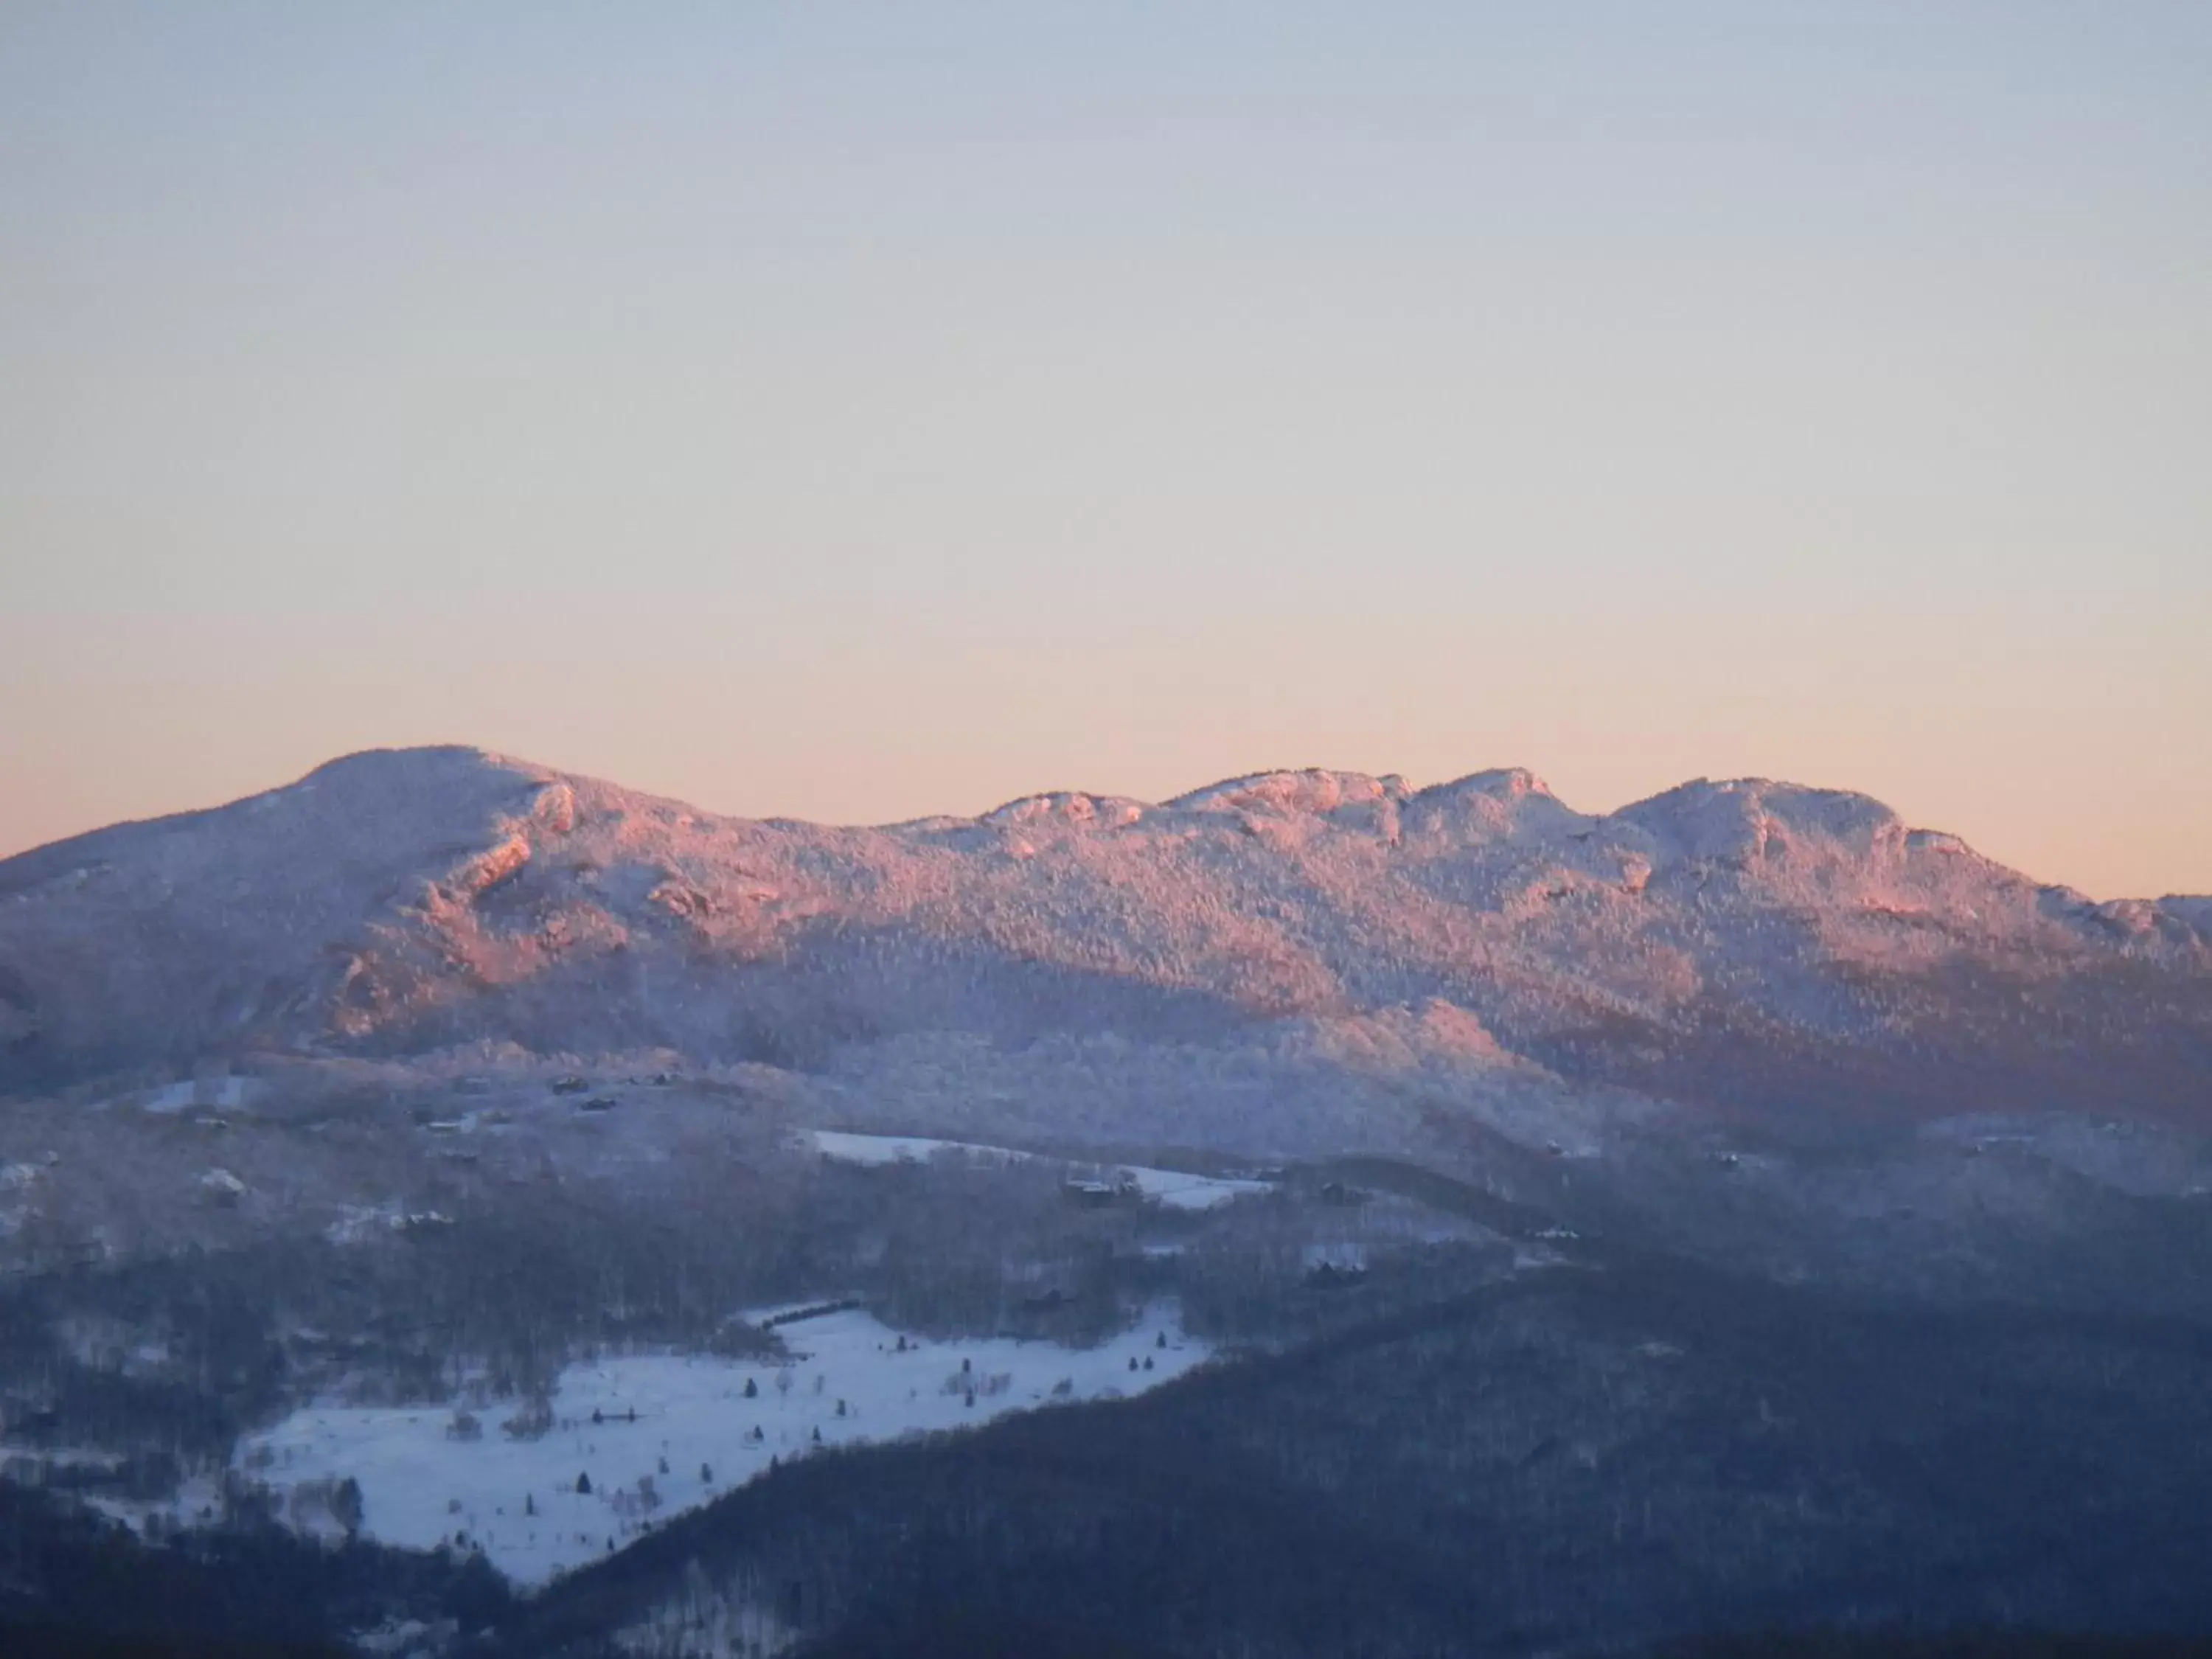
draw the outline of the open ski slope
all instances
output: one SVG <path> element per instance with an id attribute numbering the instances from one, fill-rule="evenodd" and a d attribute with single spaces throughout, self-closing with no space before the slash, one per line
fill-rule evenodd
<path id="1" fill-rule="evenodd" d="M 861 1310 L 842 1310 L 779 1326 L 791 1358 L 758 1363 L 683 1354 L 613 1358 L 568 1367 L 552 1397 L 553 1426 L 538 1439 L 516 1438 L 503 1429 L 515 1406 L 484 1411 L 478 1438 L 454 1438 L 452 1409 L 312 1407 L 240 1443 L 240 1468 L 283 1497 L 291 1524 L 318 1533 L 336 1528 L 325 1498 L 331 1486 L 350 1478 L 362 1488 L 362 1530 L 386 1545 L 427 1549 L 448 1542 L 480 1550 L 512 1582 L 531 1586 L 619 1548 L 650 1524 L 705 1503 L 782 1461 L 835 1446 L 977 1425 L 1009 1413 L 1136 1394 L 1180 1376 L 1209 1357 L 1210 1349 L 1183 1334 L 1175 1309 L 1154 1305 L 1129 1332 L 1092 1350 L 1001 1338 L 936 1344 L 903 1336 Z"/>

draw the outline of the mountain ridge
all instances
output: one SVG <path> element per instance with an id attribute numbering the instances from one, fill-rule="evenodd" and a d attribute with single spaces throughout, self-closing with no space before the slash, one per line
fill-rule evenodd
<path id="1" fill-rule="evenodd" d="M 1789 1057 L 1770 1095 L 1794 1097 L 1824 1073 L 1875 1066 L 1869 1098 L 1905 1099 L 1911 1057 L 1940 1050 L 1967 1072 L 2021 1072 L 2033 1050 L 2111 1058 L 2124 1109 L 2169 1112 L 2212 1046 L 2212 899 L 2094 901 L 2010 870 L 1861 794 L 1759 779 L 1692 781 L 1604 815 L 1577 812 L 1524 768 L 1492 769 L 1419 788 L 1397 776 L 1310 768 L 1247 773 L 1156 803 L 1067 789 L 1018 797 L 981 814 L 858 827 L 728 817 L 489 750 L 444 744 L 341 756 L 291 784 L 218 807 L 107 827 L 0 861 L 0 1088 L 58 1087 L 109 1071 L 270 1052 L 398 1054 L 492 1040 L 543 1052 L 661 1047 L 703 1061 L 758 1060 L 811 1071 L 955 1036 L 1005 1054 L 1115 1036 L 1152 1046 L 1285 1042 L 1299 1022 L 1383 1022 L 1454 1008 L 1517 1062 L 1573 1080 L 1704 1099 L 1723 1070 L 1742 1095 L 1745 1054 Z"/>
<path id="2" fill-rule="evenodd" d="M 1585 813 L 1563 802 L 1542 778 L 1524 766 L 1494 767 L 1416 787 L 1398 774 L 1316 767 L 1274 768 L 1226 777 L 1152 803 L 1123 794 L 1078 788 L 1054 788 L 1026 793 L 969 816 L 936 812 L 904 819 L 847 824 L 777 815 L 747 819 L 477 744 L 441 744 L 376 746 L 332 757 L 291 781 L 213 805 L 102 824 L 0 857 L 0 881 L 15 867 L 122 832 L 175 826 L 279 798 L 349 770 L 378 765 L 414 766 L 425 762 L 464 762 L 555 781 L 582 783 L 679 809 L 698 817 L 832 830 L 890 831 L 955 824 L 1012 822 L 1049 804 L 1079 800 L 1153 811 L 1231 811 L 1251 807 L 1321 812 L 1365 800 L 1436 802 L 1473 795 L 1514 802 L 1530 795 L 1580 822 L 1650 817 L 1676 801 L 1729 798 L 1755 790 L 1852 803 L 1878 819 L 1903 825 L 1902 816 L 1872 795 L 1764 776 L 1690 778 L 1604 813 Z M 2091 905 L 2168 904 L 2212 905 L 2212 894 L 2174 893 L 2081 901 Z M 1910 826 L 1904 832 L 1923 844 L 1983 857 L 1954 831 Z M 2042 883 L 2045 890 L 2075 892 L 2064 884 Z"/>

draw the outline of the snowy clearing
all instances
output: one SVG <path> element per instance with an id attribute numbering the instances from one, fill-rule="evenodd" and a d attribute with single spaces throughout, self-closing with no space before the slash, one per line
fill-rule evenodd
<path id="1" fill-rule="evenodd" d="M 930 1138 L 891 1136 L 817 1130 L 811 1136 L 820 1154 L 834 1160 L 877 1167 L 904 1162 L 922 1163 L 944 1153 L 1003 1164 L 1038 1162 L 1060 1165 L 1072 1170 L 1097 1168 L 1127 1177 L 1146 1198 L 1177 1209 L 1206 1210 L 1229 1202 L 1239 1196 L 1266 1192 L 1267 1183 L 1255 1180 L 1214 1177 L 1128 1164 L 1097 1165 L 981 1144 Z"/>
<path id="2" fill-rule="evenodd" d="M 1006 1339 L 925 1343 L 854 1310 L 785 1323 L 778 1331 L 794 1358 L 781 1364 L 678 1355 L 616 1358 L 568 1367 L 551 1398 L 551 1426 L 538 1439 L 515 1437 L 502 1426 L 522 1411 L 519 1401 L 486 1409 L 472 1437 L 449 1407 L 308 1408 L 240 1443 L 239 1467 L 281 1496 L 291 1525 L 326 1534 L 339 1525 L 330 1507 L 337 1482 L 359 1483 L 363 1533 L 385 1544 L 425 1550 L 463 1539 L 516 1583 L 532 1586 L 624 1546 L 651 1523 L 697 1506 L 764 1472 L 772 1458 L 789 1460 L 820 1448 L 975 1426 L 1011 1412 L 1137 1394 L 1182 1376 L 1209 1357 L 1209 1348 L 1184 1334 L 1174 1309 L 1153 1306 L 1133 1329 L 1092 1350 Z"/>

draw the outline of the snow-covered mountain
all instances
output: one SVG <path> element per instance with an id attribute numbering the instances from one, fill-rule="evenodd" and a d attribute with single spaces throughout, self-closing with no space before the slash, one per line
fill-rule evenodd
<path id="1" fill-rule="evenodd" d="M 1578 1650 L 1701 1620 L 1861 1619 L 1951 1587 L 1929 1617 L 2204 1626 L 2202 1561 L 2172 1551 L 2204 1482 L 2212 1288 L 2212 901 L 2095 903 L 2010 872 L 1861 796 L 1759 781 L 1690 783 L 1605 817 L 1577 812 L 1517 769 L 1436 786 L 1321 770 L 1253 775 L 1158 804 L 1055 792 L 983 814 L 863 830 L 727 818 L 474 749 L 366 753 L 229 807 L 106 830 L 0 865 L 0 1528 L 58 1542 L 0 1590 L 0 1618 L 104 1629 L 124 1571 L 171 1583 L 179 1527 L 254 1545 L 205 1567 L 224 1607 L 296 1606 L 295 1627 L 424 1655 L 796 1652 L 800 1637 L 926 1619 L 948 1586 L 1017 1586 L 1056 1620 L 1115 1630 L 1161 1597 L 1212 1620 L 1158 1651 L 1454 1650 L 1469 1629 Z M 198 1627 L 151 1594 L 125 1610 L 166 1629 Z M 2087 1572 L 2051 1571 L 2052 1538 L 2078 1539 Z M 1254 1548 L 1252 1516 L 1291 1518 Z"/>
<path id="2" fill-rule="evenodd" d="M 1112 1075 L 1139 1093 L 1211 1064 L 1249 1112 L 1283 1095 L 1279 1061 L 1321 1076 L 1443 1077 L 1494 1097 L 1597 1087 L 1771 1116 L 1832 1104 L 1880 1118 L 2045 1105 L 2168 1119 L 2203 1107 L 2212 1066 L 2212 899 L 2094 902 L 2005 868 L 1861 795 L 1758 780 L 1691 782 L 1604 817 L 1578 813 L 1518 769 L 1417 789 L 1398 777 L 1312 770 L 1254 774 L 1158 804 L 1072 792 L 1030 795 L 983 815 L 864 829 L 732 818 L 467 747 L 353 755 L 287 787 L 215 810 L 109 828 L 0 863 L 0 1086 L 19 1091 L 275 1052 L 407 1054 L 489 1040 L 568 1054 L 665 1048 L 701 1063 L 751 1060 L 817 1074 L 958 1078 L 1048 1119 L 1071 1079 Z"/>

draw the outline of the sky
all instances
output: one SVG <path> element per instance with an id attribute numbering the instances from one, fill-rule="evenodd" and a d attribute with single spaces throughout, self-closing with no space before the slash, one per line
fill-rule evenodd
<path id="1" fill-rule="evenodd" d="M 0 854 L 115 820 L 218 803 L 367 746 L 465 741 L 739 814 L 870 822 L 978 810 L 1048 787 L 1162 797 L 1230 774 L 1311 763 L 1435 780 L 1525 764 L 1583 810 L 1607 810 L 1692 776 L 1765 775 L 1863 790 L 2009 863 L 2101 897 L 2212 889 L 2212 9 L 2199 0 L 1486 4 L 1236 3 L 429 4 L 6 0 L 0 7 Z"/>

